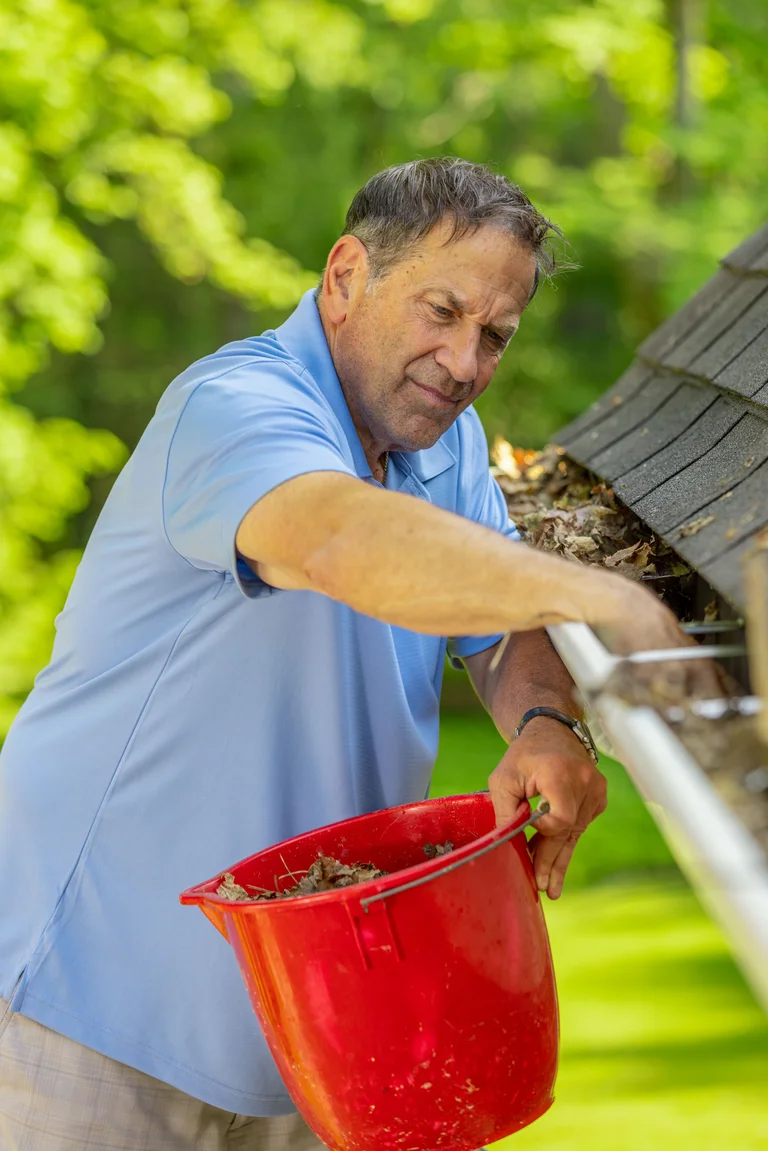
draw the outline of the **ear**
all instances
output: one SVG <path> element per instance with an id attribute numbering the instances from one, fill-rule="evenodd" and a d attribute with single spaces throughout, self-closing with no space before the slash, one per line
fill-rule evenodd
<path id="1" fill-rule="evenodd" d="M 364 244 L 356 237 L 349 235 L 344 235 L 336 242 L 328 257 L 322 284 L 322 301 L 324 311 L 331 323 L 340 324 L 346 319 L 350 311 L 365 293 L 369 271 L 368 255 Z"/>

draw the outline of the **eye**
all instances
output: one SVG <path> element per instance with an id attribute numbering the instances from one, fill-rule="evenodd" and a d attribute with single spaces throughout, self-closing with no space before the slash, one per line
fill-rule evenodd
<path id="1" fill-rule="evenodd" d="M 452 317 L 452 313 L 450 309 L 434 304 L 432 306 L 433 310 L 439 317 L 444 319 Z"/>
<path id="2" fill-rule="evenodd" d="M 500 334 L 491 330 L 486 329 L 485 334 L 490 343 L 496 348 L 503 348 L 507 342 L 506 338 Z"/>

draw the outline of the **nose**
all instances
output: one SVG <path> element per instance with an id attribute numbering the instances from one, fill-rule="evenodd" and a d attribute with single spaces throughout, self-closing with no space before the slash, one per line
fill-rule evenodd
<path id="1" fill-rule="evenodd" d="M 474 382 L 478 373 L 478 356 L 480 333 L 477 328 L 468 326 L 454 329 L 448 332 L 440 348 L 435 353 L 435 362 L 447 371 L 456 382 L 470 384 Z"/>

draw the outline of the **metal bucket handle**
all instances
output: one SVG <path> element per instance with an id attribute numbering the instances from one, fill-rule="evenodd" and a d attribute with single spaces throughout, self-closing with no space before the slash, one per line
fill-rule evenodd
<path id="1" fill-rule="evenodd" d="M 415 879 L 369 897 L 361 898 L 360 903 L 363 910 L 367 915 L 371 904 L 388 898 L 431 881 L 461 867 L 465 864 L 473 861 L 522 833 L 550 811 L 550 805 L 546 800 L 542 800 L 537 809 L 526 821 L 507 832 L 502 836 L 460 860 L 451 862 L 445 866 L 419 878 Z"/>

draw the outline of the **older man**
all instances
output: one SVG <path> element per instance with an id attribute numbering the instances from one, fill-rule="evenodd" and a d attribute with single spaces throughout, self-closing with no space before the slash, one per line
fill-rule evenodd
<path id="1" fill-rule="evenodd" d="M 418 161 L 380 173 L 356 196 L 319 288 L 275 331 L 232 343 L 194 365 L 172 383 L 101 513 L 59 622 L 54 652 L 5 742 L 0 771 L 0 995 L 0 1146 L 22 1150 L 301 1151 L 319 1144 L 295 1113 L 263 1040 L 231 954 L 202 918 L 176 905 L 180 889 L 271 843 L 321 824 L 425 796 L 437 749 L 439 693 L 446 648 L 464 664 L 500 731 L 509 740 L 531 708 L 550 707 L 556 716 L 531 718 L 489 779 L 499 821 L 509 820 L 522 798 L 544 793 L 552 806 L 534 848 L 538 886 L 556 898 L 577 837 L 605 804 L 605 785 L 580 731 L 569 679 L 541 629 L 553 621 L 585 619 L 661 645 L 679 638 L 672 616 L 639 587 L 598 569 L 584 569 L 519 545 L 489 468 L 484 433 L 470 404 L 486 389 L 536 287 L 549 225 L 516 186 L 481 166 L 455 160 Z M 492 658 L 503 633 L 515 633 L 497 667 Z"/>

